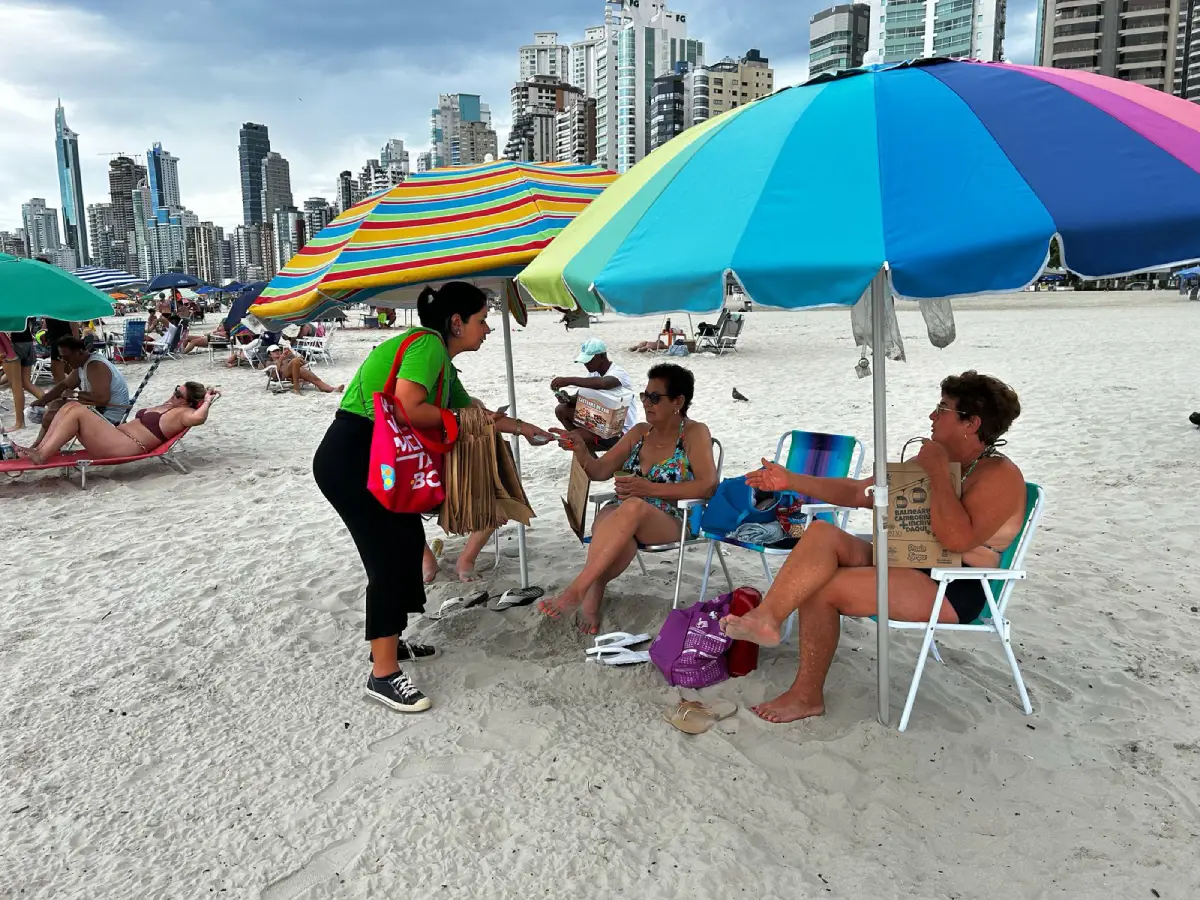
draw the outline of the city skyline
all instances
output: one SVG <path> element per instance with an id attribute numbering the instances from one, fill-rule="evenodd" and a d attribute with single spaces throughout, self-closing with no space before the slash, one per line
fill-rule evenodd
<path id="1" fill-rule="evenodd" d="M 338 173 L 359 168 L 390 138 L 402 139 L 414 158 L 429 149 L 429 112 L 443 93 L 475 93 L 493 110 L 493 125 L 502 147 L 511 127 L 509 94 L 518 74 L 518 52 L 538 32 L 556 31 L 562 43 L 580 42 L 586 28 L 603 20 L 604 0 L 564 0 L 545 13 L 524 7 L 498 15 L 495 6 L 478 0 L 458 0 L 427 9 L 344 10 L 330 17 L 316 0 L 296 0 L 294 15 L 279 21 L 263 1 L 213 2 L 187 15 L 188 44 L 180 45 L 170 31 L 183 26 L 181 15 L 144 0 L 40 2 L 0 0 L 0 52 L 8 63 L 0 81 L 0 232 L 21 227 L 20 206 L 32 197 L 60 198 L 55 166 L 53 113 L 60 95 L 79 138 L 84 198 L 92 202 L 108 197 L 108 159 L 126 153 L 145 165 L 145 150 L 158 142 L 178 157 L 185 206 L 229 231 L 244 221 L 238 155 L 239 132 L 245 122 L 262 123 L 270 128 L 271 147 L 290 162 L 293 196 L 336 198 Z M 829 4 L 823 0 L 749 0 L 735 10 L 714 0 L 677 0 L 670 5 L 688 14 L 689 35 L 704 42 L 709 62 L 757 47 L 771 59 L 778 87 L 798 83 L 807 73 L 809 17 Z M 1021 1 L 1010 6 L 1005 51 L 1013 61 L 1032 61 L 1036 5 Z M 335 47 L 354 47 L 352 55 L 333 53 Z"/>

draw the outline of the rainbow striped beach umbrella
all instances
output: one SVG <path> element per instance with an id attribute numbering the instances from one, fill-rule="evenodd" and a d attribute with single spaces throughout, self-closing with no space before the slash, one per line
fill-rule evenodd
<path id="1" fill-rule="evenodd" d="M 926 59 L 895 65 L 871 66 L 821 77 L 723 114 L 684 132 L 645 158 L 572 223 L 517 280 L 540 303 L 563 305 L 572 299 L 593 310 L 601 303 L 628 315 L 716 311 L 724 304 L 726 277 L 733 276 L 756 305 L 784 309 L 853 304 L 866 294 L 872 307 L 874 335 L 883 335 L 890 295 L 921 300 L 1017 290 L 1037 279 L 1048 261 L 1050 240 L 1058 237 L 1065 267 L 1089 279 L 1132 273 L 1200 259 L 1200 106 L 1149 88 L 1086 72 L 997 63 Z M 875 506 L 887 508 L 884 341 L 873 346 Z M 878 628 L 879 717 L 888 722 L 888 628 Z M 887 554 L 877 554 L 877 613 L 887 621 Z M 875 540 L 886 543 L 885 516 L 878 515 Z"/>
<path id="2" fill-rule="evenodd" d="M 472 166 L 441 169 L 412 175 L 404 182 L 351 207 L 318 234 L 271 280 L 250 311 L 270 328 L 313 320 L 333 307 L 359 303 L 388 307 L 412 306 L 422 286 L 454 279 L 468 279 L 499 292 L 583 209 L 617 177 L 615 173 L 594 167 L 570 163 L 529 164 L 501 161 Z"/>

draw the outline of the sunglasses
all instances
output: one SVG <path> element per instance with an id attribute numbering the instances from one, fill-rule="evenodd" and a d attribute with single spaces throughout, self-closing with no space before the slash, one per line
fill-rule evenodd
<path id="1" fill-rule="evenodd" d="M 187 400 L 184 394 L 180 392 L 180 391 L 177 387 L 173 393 L 173 398 L 181 400 Z"/>
<path id="2" fill-rule="evenodd" d="M 946 413 L 951 413 L 961 417 L 962 414 L 959 410 L 942 405 L 939 404 L 934 410 L 935 414 Z"/>
<path id="3" fill-rule="evenodd" d="M 641 402 L 651 405 L 656 405 L 662 400 L 668 397 L 668 394 L 657 392 L 647 392 L 643 391 L 640 395 Z"/>

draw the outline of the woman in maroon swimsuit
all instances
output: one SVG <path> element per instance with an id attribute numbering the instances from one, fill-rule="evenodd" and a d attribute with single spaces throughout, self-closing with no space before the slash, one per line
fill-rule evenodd
<path id="1" fill-rule="evenodd" d="M 202 424 L 206 421 L 209 409 L 219 393 L 193 381 L 176 387 L 170 398 L 161 405 L 139 410 L 133 420 L 115 426 L 86 406 L 73 401 L 64 405 L 59 411 L 37 450 L 18 447 L 18 453 L 39 464 L 56 454 L 71 440 L 77 438 L 89 457 L 96 459 L 141 455 L 147 453 L 186 429 Z"/>

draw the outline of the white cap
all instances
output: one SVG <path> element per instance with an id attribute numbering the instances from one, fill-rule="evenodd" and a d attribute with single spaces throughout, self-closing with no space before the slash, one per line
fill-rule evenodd
<path id="1" fill-rule="evenodd" d="M 276 344 L 272 344 L 267 348 L 267 352 L 270 353 L 276 351 L 281 350 L 280 346 Z"/>

